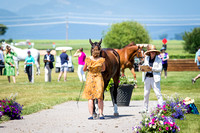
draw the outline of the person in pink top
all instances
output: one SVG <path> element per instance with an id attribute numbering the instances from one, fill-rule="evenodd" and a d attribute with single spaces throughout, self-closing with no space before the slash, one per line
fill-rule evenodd
<path id="1" fill-rule="evenodd" d="M 78 57 L 78 71 L 77 71 L 79 78 L 81 82 L 86 81 L 85 75 L 83 70 L 84 64 L 85 66 L 85 61 L 86 55 L 83 51 L 83 48 L 79 48 L 81 49 L 78 49 L 74 55 L 74 57 Z"/>

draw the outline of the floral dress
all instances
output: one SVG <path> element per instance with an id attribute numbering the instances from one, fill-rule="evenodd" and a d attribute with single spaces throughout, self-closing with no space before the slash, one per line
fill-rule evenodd
<path id="1" fill-rule="evenodd" d="M 87 64 L 89 72 L 88 71 L 87 78 L 85 88 L 83 93 L 83 97 L 87 99 L 103 99 L 104 87 L 104 83 L 103 78 L 101 73 L 103 62 L 104 64 L 105 60 L 104 58 L 101 58 L 95 61 L 90 59 L 90 57 L 88 57 L 85 59 L 85 63 Z"/>
<path id="2" fill-rule="evenodd" d="M 5 64 L 4 75 L 9 76 L 15 76 L 15 67 L 10 65 L 11 62 L 14 66 L 14 61 L 13 56 L 17 56 L 16 53 L 12 52 L 5 55 Z"/>

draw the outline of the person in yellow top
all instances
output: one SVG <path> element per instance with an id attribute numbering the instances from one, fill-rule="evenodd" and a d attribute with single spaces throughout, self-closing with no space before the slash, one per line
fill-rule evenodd
<path id="1" fill-rule="evenodd" d="M 90 120 L 93 119 L 93 101 L 94 99 L 98 99 L 98 104 L 100 117 L 98 118 L 103 119 L 104 119 L 103 112 L 103 99 L 104 87 L 104 83 L 103 78 L 101 72 L 105 71 L 105 59 L 101 57 L 100 56 L 100 51 L 96 46 L 92 51 L 92 56 L 86 58 L 84 68 L 83 66 L 83 71 L 88 71 L 85 88 L 84 87 L 83 96 L 84 98 L 88 99 L 88 105 L 90 116 L 88 119 Z"/>

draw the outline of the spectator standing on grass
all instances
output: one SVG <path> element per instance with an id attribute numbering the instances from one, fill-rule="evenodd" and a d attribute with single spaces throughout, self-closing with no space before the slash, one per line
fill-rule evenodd
<path id="1" fill-rule="evenodd" d="M 162 66 L 164 71 L 165 79 L 167 78 L 167 72 L 168 62 L 167 62 L 169 58 L 169 57 L 168 53 L 164 52 L 166 51 L 166 48 L 164 47 L 162 47 L 160 51 L 161 51 L 160 55 L 159 56 L 162 60 Z"/>
<path id="2" fill-rule="evenodd" d="M 29 82 L 32 82 L 32 67 L 35 62 L 34 58 L 32 56 L 30 51 L 27 52 L 28 55 L 25 59 L 24 65 L 25 63 L 26 67 L 26 71 L 28 76 Z"/>
<path id="3" fill-rule="evenodd" d="M 196 62 L 199 69 L 200 69 L 200 47 L 199 47 L 196 53 L 195 58 L 195 62 Z M 199 77 L 200 79 L 200 74 L 199 74 L 194 78 L 192 80 L 193 85 Z"/>
<path id="4" fill-rule="evenodd" d="M 13 49 L 12 48 L 12 52 L 10 46 L 6 46 L 5 62 L 4 76 L 5 74 L 8 78 L 8 82 L 10 83 L 10 76 L 14 77 L 13 78 L 13 82 L 16 83 L 15 74 L 15 69 L 13 56 L 17 56 Z"/>
<path id="5" fill-rule="evenodd" d="M 88 105 L 90 116 L 88 119 L 91 120 L 93 119 L 93 103 L 94 99 L 98 99 L 98 104 L 100 117 L 98 118 L 103 119 L 104 119 L 103 112 L 103 99 L 104 87 L 104 83 L 103 78 L 101 72 L 105 71 L 105 59 L 101 57 L 100 56 L 100 51 L 96 46 L 92 51 L 92 56 L 86 58 L 85 63 L 83 70 L 84 71 L 89 71 L 87 75 L 87 78 L 85 87 L 83 93 L 83 97 L 87 99 L 88 99 Z"/>
<path id="6" fill-rule="evenodd" d="M 85 76 L 83 69 L 84 65 L 85 65 L 85 61 L 86 55 L 83 51 L 83 48 L 79 48 L 81 49 L 78 49 L 74 55 L 74 57 L 78 57 L 78 71 L 77 71 L 79 78 L 80 82 L 86 81 Z"/>
<path id="7" fill-rule="evenodd" d="M 54 55 L 50 54 L 51 50 L 49 49 L 47 49 L 47 53 L 44 57 L 45 69 L 45 82 L 51 82 L 51 72 L 54 67 L 53 65 L 54 59 Z"/>
<path id="8" fill-rule="evenodd" d="M 67 53 L 66 55 L 66 50 L 64 49 L 63 48 L 62 53 L 61 55 L 60 53 L 61 65 L 60 73 L 58 77 L 58 82 L 59 82 L 64 72 L 64 82 L 66 82 L 67 78 L 68 63 L 68 59 L 69 60 Z"/>
<path id="9" fill-rule="evenodd" d="M 0 75 L 4 74 L 2 72 L 4 67 L 3 66 L 5 65 L 4 61 L 3 48 L 4 47 L 0 46 Z"/>
<path id="10" fill-rule="evenodd" d="M 161 106 L 163 103 L 163 98 L 161 92 L 160 83 L 161 77 L 162 65 L 162 61 L 158 56 L 160 53 L 153 44 L 148 48 L 150 49 L 146 52 L 145 53 L 146 57 L 145 55 L 144 65 L 143 63 L 144 66 L 149 66 L 147 71 L 143 74 L 146 75 L 143 77 L 144 83 L 144 108 L 142 112 L 140 113 L 144 113 L 148 112 L 149 96 L 151 88 L 153 88 L 154 91 L 157 97 L 158 101 L 158 102 Z M 142 69 L 140 69 L 143 71 L 146 71 Z"/>

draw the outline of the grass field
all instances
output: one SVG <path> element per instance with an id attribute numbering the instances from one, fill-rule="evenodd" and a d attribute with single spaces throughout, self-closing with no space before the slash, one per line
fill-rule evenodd
<path id="1" fill-rule="evenodd" d="M 53 69 L 52 76 L 52 83 L 44 83 L 44 69 L 42 60 L 41 62 L 41 76 L 35 76 L 35 84 L 28 83 L 28 79 L 27 75 L 23 71 L 23 62 L 20 63 L 20 75 L 16 77 L 17 84 L 8 83 L 6 76 L 0 76 L 0 99 L 6 98 L 12 93 L 18 93 L 17 100 L 20 104 L 24 105 L 23 115 L 30 114 L 41 110 L 50 108 L 54 105 L 62 103 L 68 101 L 73 100 L 77 100 L 79 96 L 79 93 L 81 89 L 82 83 L 79 82 L 78 77 L 76 72 L 77 70 L 77 58 L 73 57 L 72 59 L 74 63 L 75 67 L 75 73 L 67 73 L 68 79 L 67 77 L 68 82 L 63 82 L 63 78 L 61 82 L 57 82 L 58 73 L 55 73 L 55 69 Z M 162 76 L 161 84 L 162 94 L 165 95 L 172 95 L 178 93 L 182 98 L 189 97 L 195 99 L 195 103 L 200 111 L 200 80 L 193 85 L 190 80 L 200 72 L 195 72 L 189 71 L 191 72 L 168 72 L 168 78 L 166 79 Z M 188 133 L 189 132 L 200 132 L 200 115 L 186 115 L 186 120 L 177 120 L 178 124 L 180 127 L 182 132 Z M 142 81 L 141 82 L 142 76 L 142 72 L 137 72 L 138 89 L 134 89 L 132 96 L 132 100 L 143 100 L 143 93 L 144 93 L 143 89 L 144 85 Z M 87 40 L 76 40 L 74 41 L 69 41 L 70 47 L 71 45 L 74 49 L 73 53 L 77 48 L 83 47 L 88 57 L 89 55 L 90 46 Z M 184 50 L 182 48 L 181 41 L 173 41 L 177 44 L 174 47 L 173 42 L 169 42 L 168 51 L 170 53 L 176 52 L 179 54 L 184 54 Z M 53 41 L 44 41 L 36 41 L 36 46 L 47 49 L 42 44 L 49 42 L 55 42 Z M 157 99 L 152 89 L 150 96 L 150 100 L 155 100 Z M 105 92 L 105 100 L 111 100 L 109 92 Z M 153 41 L 159 50 L 161 47 L 159 41 Z M 127 77 L 132 77 L 130 72 L 127 68 L 126 73 Z M 57 44 L 59 42 L 64 45 L 64 41 L 59 41 L 55 43 Z M 80 100 L 86 100 L 81 98 Z M 132 111 L 137 111 L 136 109 Z"/>
<path id="2" fill-rule="evenodd" d="M 53 45 L 52 47 L 53 42 L 55 43 L 56 47 L 63 46 L 71 46 L 75 49 L 79 48 L 81 46 L 86 50 L 88 50 L 90 47 L 87 46 L 90 45 L 88 40 L 69 40 L 67 45 L 65 40 L 31 40 L 32 43 L 33 41 L 35 45 L 33 46 L 37 49 L 46 49 L 48 48 L 53 49 Z M 179 54 L 177 55 L 190 54 L 183 50 L 183 41 L 173 40 L 169 40 L 167 43 L 167 51 L 169 54 L 170 55 Z M 162 40 L 153 40 L 149 43 L 155 45 L 158 50 L 162 48 Z M 28 48 L 28 46 L 18 46 L 21 48 Z M 16 40 L 15 42 L 26 41 L 24 40 Z M 103 43 L 102 46 L 103 47 L 105 47 Z M 95 41 L 100 41 L 98 40 L 92 40 Z"/>

